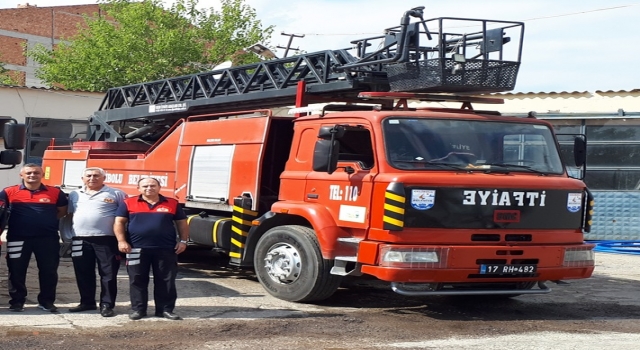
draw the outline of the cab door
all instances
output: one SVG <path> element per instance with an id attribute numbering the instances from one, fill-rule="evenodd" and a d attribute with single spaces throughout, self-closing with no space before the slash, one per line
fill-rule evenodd
<path id="1" fill-rule="evenodd" d="M 327 207 L 338 226 L 359 229 L 366 229 L 369 225 L 370 207 L 372 198 L 373 182 L 378 169 L 374 153 L 373 137 L 370 129 L 361 125 L 341 125 L 345 132 L 337 140 L 338 150 L 337 155 L 338 159 L 337 168 L 332 172 L 317 170 L 308 174 L 306 184 L 306 202 L 320 202 Z M 332 124 L 325 127 L 332 127 Z"/>

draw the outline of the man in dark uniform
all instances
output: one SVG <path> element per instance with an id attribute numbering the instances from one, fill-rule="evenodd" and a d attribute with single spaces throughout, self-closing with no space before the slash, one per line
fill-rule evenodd
<path id="1" fill-rule="evenodd" d="M 40 292 L 37 297 L 40 309 L 49 312 L 57 312 L 57 308 L 54 304 L 58 279 L 59 252 L 60 248 L 58 229 L 58 219 L 66 214 L 68 201 L 66 196 L 60 189 L 42 184 L 43 170 L 38 164 L 25 164 L 20 170 L 21 184 L 7 187 L 0 192 L 0 202 L 6 202 L 10 211 L 8 222 L 6 257 L 9 274 L 10 311 L 23 312 L 27 294 L 26 276 L 32 253 L 35 255 L 39 272 L 39 280 Z"/>
<path id="2" fill-rule="evenodd" d="M 131 307 L 130 319 L 137 320 L 147 315 L 149 272 L 153 269 L 154 289 L 155 315 L 172 320 L 177 320 L 181 318 L 173 312 L 177 296 L 175 281 L 178 269 L 177 256 L 185 250 L 188 237 L 188 227 L 186 217 L 177 200 L 160 195 L 160 182 L 154 178 L 143 178 L 137 183 L 140 196 L 127 198 L 117 209 L 114 230 L 120 251 L 127 254 L 127 270 L 129 275 Z M 177 243 L 176 227 L 180 238 Z"/>

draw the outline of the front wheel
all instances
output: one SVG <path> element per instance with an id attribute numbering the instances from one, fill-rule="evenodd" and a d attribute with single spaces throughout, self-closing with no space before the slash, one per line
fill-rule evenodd
<path id="1" fill-rule="evenodd" d="M 272 295 L 280 299 L 295 302 L 308 302 L 324 300 L 332 295 L 337 289 L 341 280 L 340 276 L 329 274 L 334 261 L 323 259 L 315 232 L 311 228 L 291 225 L 272 228 L 261 237 L 257 244 L 254 257 L 254 267 L 258 278 L 263 287 Z"/>

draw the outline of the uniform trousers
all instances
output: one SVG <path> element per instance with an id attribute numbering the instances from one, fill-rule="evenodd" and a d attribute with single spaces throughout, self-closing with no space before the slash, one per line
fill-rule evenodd
<path id="1" fill-rule="evenodd" d="M 127 254 L 127 269 L 129 277 L 130 288 L 131 310 L 147 313 L 149 274 L 151 270 L 153 275 L 154 291 L 155 315 L 161 315 L 164 311 L 173 312 L 177 296 L 175 280 L 177 275 L 178 265 L 178 259 L 174 249 L 152 249 L 142 248 L 138 254 L 134 249 L 131 254 Z"/>
<path id="2" fill-rule="evenodd" d="M 115 307 L 117 291 L 117 276 L 120 265 L 121 255 L 118 249 L 118 244 L 115 236 L 95 236 L 91 237 L 74 237 L 72 243 L 72 257 L 77 284 L 80 295 L 80 304 L 92 306 L 96 304 L 96 264 L 100 278 L 100 306 Z"/>
<path id="3" fill-rule="evenodd" d="M 59 254 L 60 246 L 58 235 L 54 237 L 40 237 L 19 239 L 13 238 L 7 241 L 6 256 L 9 276 L 8 281 L 8 286 L 10 298 L 9 305 L 24 305 L 27 296 L 26 279 L 27 271 L 32 254 L 35 256 L 37 264 L 40 291 L 37 297 L 39 305 L 50 306 L 55 302 L 58 279 Z"/>

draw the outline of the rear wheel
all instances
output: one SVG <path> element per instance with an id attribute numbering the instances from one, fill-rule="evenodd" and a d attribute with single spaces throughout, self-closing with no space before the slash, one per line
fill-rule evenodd
<path id="1" fill-rule="evenodd" d="M 254 267 L 259 281 L 270 294 L 280 299 L 295 302 L 308 302 L 324 300 L 332 295 L 340 285 L 340 276 L 329 274 L 334 261 L 323 259 L 315 232 L 311 228 L 291 225 L 272 228 L 261 237 L 257 244 L 254 257 Z"/>

